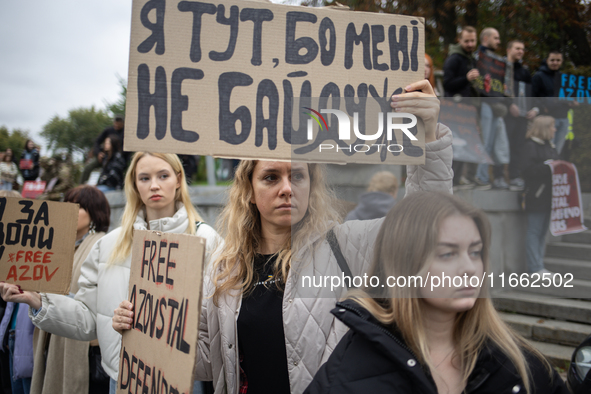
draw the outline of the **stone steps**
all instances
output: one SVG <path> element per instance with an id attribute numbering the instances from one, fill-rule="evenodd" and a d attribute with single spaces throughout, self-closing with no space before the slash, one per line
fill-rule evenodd
<path id="1" fill-rule="evenodd" d="M 514 290 L 508 290 L 501 293 L 494 294 L 493 302 L 498 310 L 533 316 L 555 319 L 591 325 L 591 303 L 586 301 L 578 300 L 555 298 L 549 296 Z M 589 332 L 591 335 L 591 326 Z"/>
<path id="2" fill-rule="evenodd" d="M 545 257 L 551 257 L 565 259 L 585 260 L 589 261 L 591 258 L 591 244 L 587 244 L 570 242 L 555 242 L 547 245 Z"/>
<path id="3" fill-rule="evenodd" d="M 500 314 L 503 320 L 511 326 L 520 334 L 526 338 L 536 341 L 553 343 L 573 347 L 577 346 L 591 334 L 591 326 L 585 324 L 569 322 L 524 315 L 502 312 Z"/>
<path id="4" fill-rule="evenodd" d="M 552 257 L 546 257 L 544 260 L 544 267 L 552 272 L 564 274 L 571 273 L 575 279 L 580 280 L 591 280 L 591 261 L 587 260 L 574 260 L 570 259 L 568 260 Z M 591 293 L 588 297 L 591 298 Z"/>
<path id="5" fill-rule="evenodd" d="M 575 349 L 575 347 L 561 345 L 550 343 L 540 342 L 529 340 L 530 344 L 544 355 L 554 367 L 561 369 L 563 373 L 560 375 L 565 379 L 564 373 L 569 367 L 572 355 Z M 561 372 L 559 369 L 559 373 Z"/>
<path id="6" fill-rule="evenodd" d="M 556 278 L 556 284 L 562 283 L 561 287 L 552 285 L 548 287 L 544 287 L 542 279 L 534 284 L 540 287 L 532 287 L 534 282 L 530 280 L 530 285 L 527 287 L 520 287 L 522 286 L 513 287 L 514 290 L 526 293 L 530 293 L 536 295 L 543 295 L 556 298 L 583 299 L 591 299 L 591 281 L 575 279 L 570 280 L 570 275 L 563 275 L 554 273 L 550 276 L 558 275 Z M 505 279 L 505 289 L 508 285 L 507 279 Z M 563 282 L 559 282 L 561 278 Z M 571 287 L 564 287 L 566 286 L 573 286 Z"/>
<path id="7" fill-rule="evenodd" d="M 583 232 L 565 235 L 564 234 L 561 238 L 561 242 L 572 243 L 591 244 L 591 231 L 585 231 Z"/>

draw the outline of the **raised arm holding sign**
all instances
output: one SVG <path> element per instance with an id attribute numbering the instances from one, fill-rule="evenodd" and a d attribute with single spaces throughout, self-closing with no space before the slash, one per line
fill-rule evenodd
<path id="1" fill-rule="evenodd" d="M 307 122 L 304 105 L 298 106 L 299 100 L 315 98 L 341 97 L 382 99 L 388 113 L 388 99 L 394 93 L 402 93 L 405 87 L 424 78 L 424 18 L 385 14 L 337 11 L 327 8 L 298 8 L 267 3 L 221 0 L 199 3 L 184 1 L 157 1 L 135 0 L 133 6 L 125 150 L 153 150 L 189 154 L 201 154 L 243 158 L 288 159 L 297 154 L 297 145 L 306 146 Z M 401 151 L 381 158 L 379 154 L 356 153 L 323 160 L 301 154 L 300 161 L 378 162 L 420 164 L 424 163 L 424 152 L 418 155 Z M 337 138 L 337 116 L 327 116 L 326 128 L 331 138 Z M 418 141 L 411 145 L 423 149 L 423 133 L 419 132 Z M 397 142 L 404 138 L 400 130 L 394 133 Z"/>

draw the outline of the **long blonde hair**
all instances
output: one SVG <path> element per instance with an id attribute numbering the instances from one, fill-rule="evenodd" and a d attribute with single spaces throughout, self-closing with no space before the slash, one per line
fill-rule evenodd
<path id="1" fill-rule="evenodd" d="M 262 234 L 260 214 L 255 204 L 250 203 L 253 195 L 252 178 L 257 161 L 243 160 L 237 168 L 234 180 L 229 192 L 228 202 L 218 218 L 218 226 L 225 243 L 223 250 L 216 261 L 213 281 L 215 288 L 213 299 L 217 306 L 219 297 L 224 293 L 233 290 L 239 290 L 241 295 L 248 294 L 253 288 L 255 279 L 253 263 L 256 252 L 262 241 Z M 304 246 L 312 234 L 325 234 L 330 227 L 338 223 L 339 217 L 334 208 L 336 199 L 332 191 L 325 186 L 325 167 L 320 164 L 307 164 L 310 178 L 310 193 L 307 211 L 299 223 L 292 226 L 291 237 L 288 237 L 277 253 L 277 258 L 273 268 L 273 280 L 281 286 L 286 283 L 291 264 L 292 251 Z"/>
<path id="2" fill-rule="evenodd" d="M 133 225 L 139 212 L 144 206 L 136 185 L 136 169 L 138 161 L 145 156 L 152 156 L 162 159 L 170 165 L 179 180 L 180 186 L 175 193 L 175 203 L 182 202 L 187 212 L 187 216 L 189 221 L 186 233 L 194 235 L 196 227 L 195 222 L 203 220 L 192 204 L 190 200 L 187 183 L 185 181 L 185 173 L 179 158 L 176 154 L 171 154 L 144 152 L 138 152 L 134 154 L 125 178 L 125 189 L 126 203 L 121 222 L 122 231 L 120 236 L 117 240 L 114 248 L 109 260 L 109 265 L 123 262 L 129 256 L 131 252 L 133 237 Z"/>
<path id="3" fill-rule="evenodd" d="M 471 218 L 478 229 L 482 242 L 482 259 L 485 272 L 489 272 L 489 254 L 491 233 L 490 224 L 485 213 L 457 197 L 442 192 L 418 192 L 396 204 L 386 217 L 376 241 L 371 275 L 379 276 L 382 284 L 390 276 L 414 276 L 426 273 L 438 242 L 440 227 L 444 219 L 454 215 L 459 215 Z M 550 374 L 551 367 L 543 356 L 503 322 L 486 292 L 477 299 L 473 308 L 457 314 L 453 331 L 453 339 L 456 346 L 455 355 L 460 363 L 464 387 L 475 366 L 479 352 L 490 343 L 496 345 L 513 363 L 524 383 L 526 390 L 530 392 L 530 372 L 522 350 L 528 351 L 542 360 Z M 421 362 L 433 371 L 423 320 L 424 301 L 419 298 L 419 286 L 407 287 L 387 287 L 378 299 L 371 288 L 352 291 L 348 297 L 363 306 L 384 325 L 396 325 L 405 341 Z"/>

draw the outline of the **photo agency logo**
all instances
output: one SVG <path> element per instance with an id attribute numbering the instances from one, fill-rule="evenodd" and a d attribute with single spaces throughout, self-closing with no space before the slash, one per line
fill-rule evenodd
<path id="1" fill-rule="evenodd" d="M 365 119 L 371 116 L 371 111 L 365 111 L 361 117 L 359 112 L 354 112 L 352 122 L 350 117 L 346 112 L 335 109 L 321 109 L 318 111 L 309 107 L 302 108 L 310 112 L 303 112 L 310 117 L 307 122 L 307 140 L 311 142 L 314 138 L 314 123 L 317 123 L 319 131 L 329 131 L 328 121 L 323 114 L 328 115 L 335 115 L 337 120 L 338 139 L 342 141 L 350 141 L 353 135 L 357 139 L 355 143 L 342 146 L 338 144 L 324 143 L 319 144 L 318 148 L 318 152 L 329 151 L 336 152 L 343 151 L 365 153 L 375 149 L 379 152 L 384 149 L 392 153 L 401 153 L 404 149 L 404 145 L 394 142 L 397 140 L 393 136 L 395 130 L 400 130 L 412 141 L 417 141 L 418 139 L 411 131 L 417 124 L 417 119 L 415 115 L 409 113 L 387 112 L 384 117 L 384 112 L 378 112 L 373 118 L 377 117 L 377 132 L 370 134 L 365 133 L 360 130 L 360 119 Z M 362 120 L 361 123 L 365 124 L 366 131 L 371 127 Z M 383 141 L 387 143 L 370 143 L 370 142 Z M 381 138 L 384 132 L 386 133 L 386 139 Z M 404 123 L 405 120 L 411 120 L 407 123 Z M 356 143 L 361 140 L 365 142 Z"/>

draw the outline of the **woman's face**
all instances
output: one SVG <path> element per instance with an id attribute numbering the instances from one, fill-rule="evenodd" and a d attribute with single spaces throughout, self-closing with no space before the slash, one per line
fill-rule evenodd
<path id="1" fill-rule="evenodd" d="M 420 288 L 420 294 L 426 307 L 440 311 L 456 313 L 468 310 L 473 307 L 480 292 L 479 285 L 483 278 L 482 243 L 479 231 L 473 219 L 465 216 L 454 215 L 443 220 L 439 232 L 439 239 L 428 272 L 427 286 Z M 434 287 L 439 282 L 440 286 Z"/>
<path id="2" fill-rule="evenodd" d="M 84 208 L 80 207 L 79 209 L 78 222 L 77 229 L 77 233 L 81 234 L 85 234 L 89 231 L 91 219 L 89 214 Z"/>
<path id="3" fill-rule="evenodd" d="M 30 151 L 34 149 L 35 145 L 33 141 L 29 140 L 27 144 L 27 149 Z"/>
<path id="4" fill-rule="evenodd" d="M 103 148 L 105 152 L 110 152 L 112 150 L 112 146 L 110 138 L 106 138 L 104 141 L 104 148 Z"/>
<path id="5" fill-rule="evenodd" d="M 253 194 L 250 202 L 256 205 L 260 214 L 262 226 L 267 228 L 274 227 L 278 230 L 284 230 L 299 222 L 304 216 L 307 211 L 310 189 L 310 177 L 307 163 L 301 163 L 258 161 L 252 175 L 252 181 Z"/>
<path id="6" fill-rule="evenodd" d="M 180 178 L 175 173 L 172 167 L 164 160 L 154 156 L 148 155 L 144 155 L 136 164 L 136 170 L 135 183 L 141 199 L 148 211 L 148 216 L 152 218 L 165 217 L 172 216 L 169 211 L 172 210 L 174 214 L 175 195 L 176 191 L 180 186 Z M 165 216 L 159 215 L 159 212 L 164 212 Z"/>

